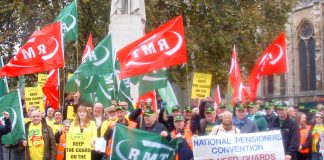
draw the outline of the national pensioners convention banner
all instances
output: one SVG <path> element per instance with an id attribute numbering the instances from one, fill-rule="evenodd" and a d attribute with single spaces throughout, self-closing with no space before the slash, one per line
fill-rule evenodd
<path id="1" fill-rule="evenodd" d="M 262 132 L 255 133 L 243 134 L 233 134 L 219 135 L 201 136 L 192 138 L 193 144 L 194 160 L 204 159 L 212 159 L 221 160 L 225 159 L 238 160 L 264 159 L 275 160 L 284 159 L 285 156 L 284 151 L 281 134 L 279 130 L 274 131 Z"/>

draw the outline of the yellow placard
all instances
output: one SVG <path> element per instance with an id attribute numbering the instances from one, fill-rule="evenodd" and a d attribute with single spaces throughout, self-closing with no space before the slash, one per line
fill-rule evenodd
<path id="1" fill-rule="evenodd" d="M 68 107 L 67 110 L 67 119 L 72 120 L 76 119 L 75 118 L 74 107 L 72 106 L 66 106 Z"/>
<path id="2" fill-rule="evenodd" d="M 26 110 L 28 111 L 30 106 L 34 106 L 39 110 L 42 112 L 44 111 L 44 106 L 43 97 L 42 88 L 40 87 L 25 87 L 25 96 Z"/>
<path id="3" fill-rule="evenodd" d="M 48 75 L 46 74 L 38 74 L 38 85 L 39 87 L 43 87 L 45 85 L 46 81 Z"/>
<path id="4" fill-rule="evenodd" d="M 90 134 L 80 133 L 67 133 L 66 136 L 66 160 L 90 160 L 91 158 L 91 138 L 90 140 L 91 135 Z"/>
<path id="5" fill-rule="evenodd" d="M 212 75 L 211 74 L 199 73 L 194 73 L 194 76 L 192 86 L 192 90 L 191 97 L 192 99 L 199 98 L 203 99 L 210 96 L 210 92 L 211 84 Z"/>

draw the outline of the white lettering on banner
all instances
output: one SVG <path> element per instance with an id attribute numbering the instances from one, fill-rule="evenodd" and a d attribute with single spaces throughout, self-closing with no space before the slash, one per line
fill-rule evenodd
<path id="1" fill-rule="evenodd" d="M 36 57 L 35 54 L 35 53 L 32 47 L 30 47 L 26 50 L 29 50 L 27 51 L 24 49 L 21 50 L 22 53 L 25 60 L 27 59 Z"/>
<path id="2" fill-rule="evenodd" d="M 132 148 L 131 148 L 128 158 L 128 159 L 133 160 L 137 160 L 137 158 L 140 154 L 140 151 L 138 149 Z"/>
<path id="3" fill-rule="evenodd" d="M 88 54 L 89 60 L 90 61 L 97 61 L 98 60 L 93 50 L 92 52 L 90 52 L 89 56 Z"/>
<path id="4" fill-rule="evenodd" d="M 153 154 L 148 153 L 150 152 L 145 152 L 143 160 L 156 160 L 158 155 L 153 153 Z"/>
<path id="5" fill-rule="evenodd" d="M 68 32 L 75 27 L 76 23 L 76 19 L 73 15 L 69 14 L 67 15 L 71 17 L 73 21 L 69 27 L 66 27 L 68 26 L 64 23 L 62 23 L 62 29 L 64 33 L 67 33 Z"/>
<path id="6" fill-rule="evenodd" d="M 230 159 L 240 160 L 257 159 L 264 158 L 268 157 L 268 159 L 283 159 L 285 155 L 283 147 L 281 134 L 280 131 L 271 131 L 267 132 L 263 132 L 246 134 L 229 135 L 217 135 L 207 136 L 193 137 L 193 145 L 194 159 Z"/>
<path id="7" fill-rule="evenodd" d="M 153 42 L 150 43 L 146 45 L 141 46 L 142 49 L 144 53 L 144 55 L 149 55 L 157 52 L 156 51 L 156 50 L 154 46 Z"/>

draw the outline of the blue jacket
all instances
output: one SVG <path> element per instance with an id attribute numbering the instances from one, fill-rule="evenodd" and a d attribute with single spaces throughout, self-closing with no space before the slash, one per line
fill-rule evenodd
<path id="1" fill-rule="evenodd" d="M 235 117 L 233 120 L 233 125 L 236 125 L 234 126 L 240 129 L 240 133 L 254 133 L 259 131 L 257 126 L 256 123 L 246 118 L 245 118 L 242 120 L 240 120 Z"/>

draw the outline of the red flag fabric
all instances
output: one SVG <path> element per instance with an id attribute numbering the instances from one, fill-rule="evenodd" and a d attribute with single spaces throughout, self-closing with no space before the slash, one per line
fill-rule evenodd
<path id="1" fill-rule="evenodd" d="M 242 83 L 241 77 L 239 65 L 238 63 L 236 50 L 235 45 L 233 48 L 231 61 L 231 65 L 229 74 L 229 78 L 231 86 L 234 87 L 240 85 L 241 81 Z"/>
<path id="2" fill-rule="evenodd" d="M 221 98 L 219 85 L 217 85 L 215 95 L 214 102 L 215 100 L 214 106 L 215 110 L 216 110 L 218 106 L 221 102 Z"/>
<path id="3" fill-rule="evenodd" d="M 249 97 L 249 96 L 242 82 L 239 65 L 238 63 L 236 50 L 234 45 L 234 47 L 233 48 L 231 61 L 231 65 L 229 74 L 229 80 L 231 85 L 233 89 L 232 102 L 231 100 L 232 107 L 237 99 L 241 101 L 245 104 L 246 103 L 245 98 L 245 97 Z"/>
<path id="4" fill-rule="evenodd" d="M 63 67 L 64 65 L 64 56 L 61 26 L 61 22 L 57 22 L 43 28 L 43 29 L 39 31 L 35 31 L 25 44 L 21 47 L 16 55 L 11 59 L 9 63 L 4 66 L 0 71 L 0 77 L 5 76 L 16 76 L 35 73 Z"/>
<path id="5" fill-rule="evenodd" d="M 152 106 L 151 105 L 151 109 L 155 112 L 157 111 L 157 103 L 156 99 L 157 99 L 155 90 L 151 91 L 146 93 L 147 94 L 141 95 L 138 99 L 137 106 L 139 106 L 140 102 L 146 102 L 150 101 Z"/>
<path id="6" fill-rule="evenodd" d="M 131 43 L 118 51 L 117 56 L 120 63 L 121 68 L 119 77 L 122 79 L 128 77 L 147 73 L 163 68 L 185 63 L 187 62 L 186 48 L 185 44 L 184 31 L 182 16 L 179 16 L 164 24 L 153 31 L 149 33 L 143 37 Z"/>
<path id="7" fill-rule="evenodd" d="M 86 58 L 94 49 L 92 38 L 92 33 L 90 33 L 88 40 L 83 53 L 82 58 L 82 62 L 84 62 Z"/>
<path id="8" fill-rule="evenodd" d="M 267 49 L 257 61 L 255 64 L 253 69 L 248 78 L 248 83 L 250 87 L 251 91 L 250 101 L 251 100 L 252 102 L 255 98 L 257 93 L 257 89 L 261 76 L 273 74 L 278 74 L 287 73 L 288 71 L 288 63 L 286 49 L 285 34 L 281 33 L 277 38 Z"/>
<path id="9" fill-rule="evenodd" d="M 46 102 L 50 104 L 51 107 L 55 110 L 59 109 L 59 93 L 58 89 L 59 83 L 59 69 L 53 69 L 55 70 L 51 70 L 48 76 L 45 84 L 43 88 L 42 87 L 43 92 L 46 97 Z"/>
<path id="10" fill-rule="evenodd" d="M 221 102 L 222 100 L 220 94 L 219 85 L 217 85 L 215 95 L 214 101 L 215 101 L 214 105 L 215 104 L 214 108 L 217 109 L 217 107 Z"/>

